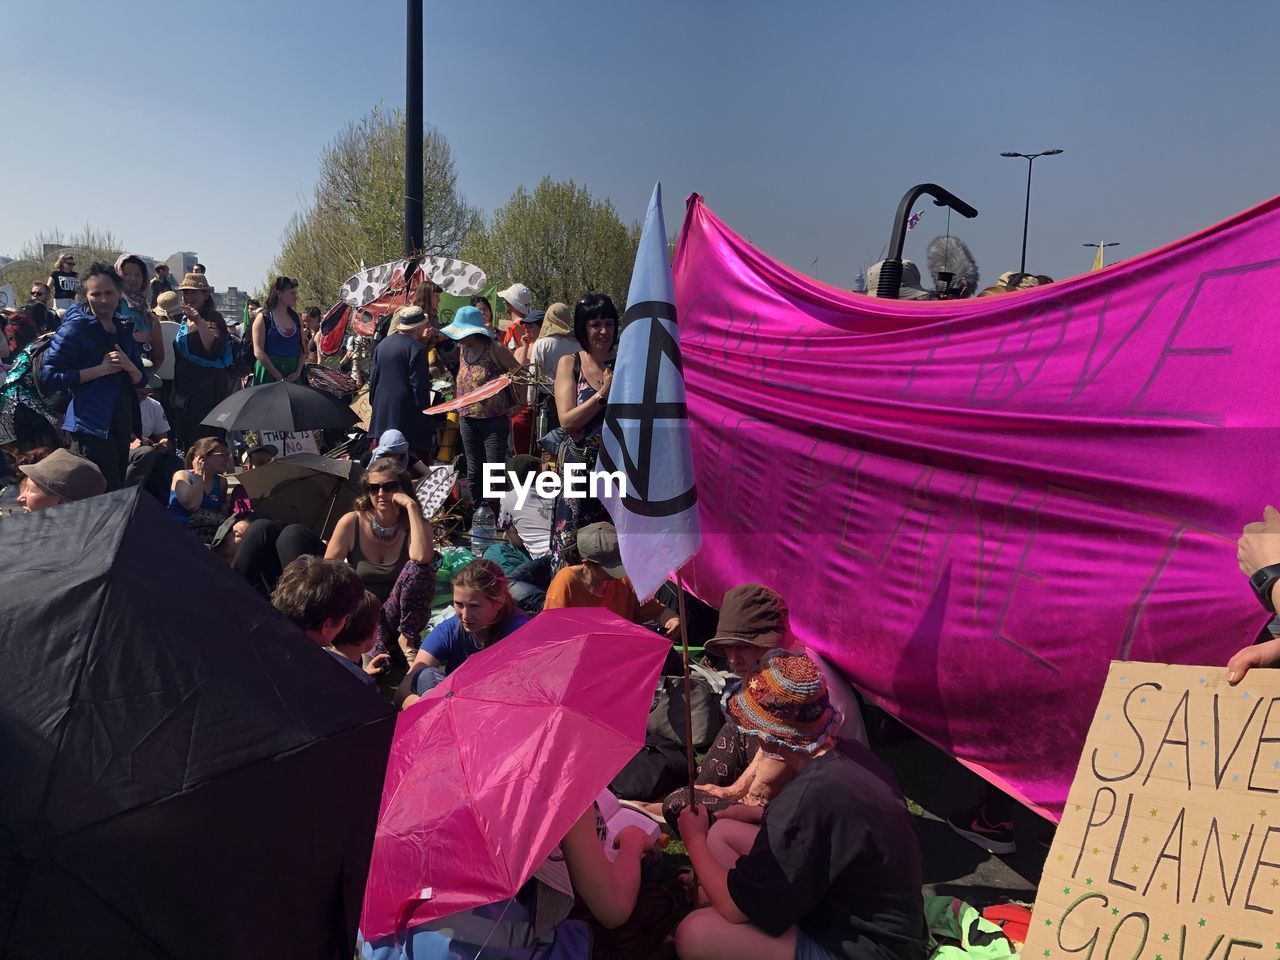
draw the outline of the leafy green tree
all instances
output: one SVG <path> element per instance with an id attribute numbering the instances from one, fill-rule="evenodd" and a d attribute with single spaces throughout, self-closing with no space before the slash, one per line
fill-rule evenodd
<path id="1" fill-rule="evenodd" d="M 462 244 L 461 257 L 485 269 L 490 279 L 502 286 L 518 281 L 528 286 L 538 307 L 559 301 L 571 305 L 586 292 L 607 292 L 623 310 L 640 234 L 640 224 L 624 225 L 610 200 L 594 200 L 586 189 L 571 181 L 557 182 L 546 176 L 530 193 L 521 185 L 508 202 L 494 213 L 489 223 L 478 226 Z"/>
<path id="2" fill-rule="evenodd" d="M 342 283 L 361 268 L 394 260 L 403 255 L 405 116 L 400 108 L 389 112 L 377 105 L 368 115 L 344 128 L 322 154 L 319 177 L 310 204 L 286 225 L 280 252 L 273 264 L 272 273 L 293 276 L 300 280 L 300 300 L 305 304 L 332 304 Z M 424 210 L 424 251 L 428 255 L 455 255 L 464 238 L 480 221 L 478 210 L 468 205 L 457 189 L 457 173 L 450 145 L 440 132 L 429 126 L 423 130 Z"/>

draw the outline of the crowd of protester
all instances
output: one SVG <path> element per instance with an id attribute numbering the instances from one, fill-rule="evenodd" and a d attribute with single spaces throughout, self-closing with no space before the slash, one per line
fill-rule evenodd
<path id="1" fill-rule="evenodd" d="M 32 285 L 33 307 L 12 330 L 1 426 L 16 507 L 32 513 L 135 485 L 160 502 L 175 525 L 186 528 L 369 691 L 407 710 L 474 655 L 500 642 L 544 610 L 596 606 L 669 637 L 679 635 L 682 620 L 663 598 L 640 602 L 623 566 L 616 532 L 600 502 L 507 493 L 486 503 L 482 465 L 497 462 L 518 478 L 596 459 L 613 373 L 620 317 L 609 297 L 596 293 L 539 311 L 522 283 L 500 292 L 508 321 L 503 329 L 482 297 L 439 322 L 439 288 L 425 280 L 368 343 L 344 345 L 343 357 L 325 358 L 319 349 L 320 311 L 297 309 L 297 281 L 278 277 L 252 318 L 242 346 L 214 307 L 203 269 L 177 283 L 125 253 L 112 266 L 60 257 L 46 284 Z M 589 808 L 562 839 L 555 854 L 568 877 L 538 873 L 541 932 L 572 916 L 591 926 L 595 955 L 703 958 L 921 958 L 924 950 L 920 854 L 910 816 L 893 777 L 868 747 L 856 697 L 846 683 L 795 639 L 785 598 L 760 583 L 729 589 L 706 649 L 707 664 L 726 684 L 714 734 L 697 770 L 697 785 L 628 801 L 684 841 L 696 879 L 684 918 L 646 866 L 659 854 L 648 834 L 630 827 L 605 851 L 599 809 Z M 371 420 L 358 500 L 327 532 L 257 513 L 237 477 L 268 466 L 280 451 L 202 423 L 235 388 L 301 379 L 307 364 L 331 360 L 370 387 Z M 459 396 L 515 373 L 515 384 L 460 409 L 464 475 L 457 494 L 462 508 L 493 510 L 502 537 L 444 573 L 448 549 L 415 495 L 438 460 L 443 419 L 428 415 L 434 380 L 451 376 Z M 1239 563 L 1269 613 L 1280 588 L 1280 514 L 1271 507 L 1240 538 Z M 1280 665 L 1280 630 L 1267 628 L 1228 664 L 1232 684 L 1252 668 Z M 982 295 L 1027 289 L 1050 279 L 1010 273 Z M 172 380 L 156 382 L 167 348 L 160 324 L 174 320 Z M 1001 839 L 959 819 L 952 825 L 988 850 Z M 919 290 L 919 271 L 907 264 L 905 290 Z"/>

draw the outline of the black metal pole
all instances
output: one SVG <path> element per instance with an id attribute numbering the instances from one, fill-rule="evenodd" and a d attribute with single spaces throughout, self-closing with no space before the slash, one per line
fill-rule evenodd
<path id="1" fill-rule="evenodd" d="M 1031 190 L 1031 186 L 1032 168 L 1035 157 L 1027 157 L 1028 161 L 1028 171 L 1025 206 L 1024 207 L 1024 228 L 1022 242 L 1021 258 L 1019 272 L 1025 274 L 1025 264 L 1029 218 L 1029 206 Z"/>
<path id="2" fill-rule="evenodd" d="M 423 126 L 423 0 L 407 0 L 406 89 L 406 146 L 404 228 L 404 256 L 409 257 L 421 253 L 424 245 Z"/>
<path id="3" fill-rule="evenodd" d="M 879 298 L 897 299 L 900 292 L 903 264 L 902 257 L 908 220 L 915 201 L 922 195 L 933 196 L 935 205 L 949 207 L 967 218 L 975 218 L 978 211 L 948 191 L 934 183 L 917 184 L 905 193 L 899 204 L 888 248 L 888 257 L 882 262 L 875 296 Z"/>

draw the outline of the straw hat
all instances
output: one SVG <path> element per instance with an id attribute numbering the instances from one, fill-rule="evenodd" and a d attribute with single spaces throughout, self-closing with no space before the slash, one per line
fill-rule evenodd
<path id="1" fill-rule="evenodd" d="M 166 318 L 172 318 L 182 313 L 182 304 L 180 294 L 174 291 L 167 290 L 158 295 L 153 312 Z"/>
<path id="2" fill-rule="evenodd" d="M 177 290 L 199 290 L 213 294 L 213 289 L 207 278 L 204 274 L 191 273 L 187 273 L 178 287 Z"/>
<path id="3" fill-rule="evenodd" d="M 390 326 L 390 332 L 412 331 L 421 329 L 430 320 L 421 307 L 411 306 L 404 306 L 399 308 L 393 313 Z"/>

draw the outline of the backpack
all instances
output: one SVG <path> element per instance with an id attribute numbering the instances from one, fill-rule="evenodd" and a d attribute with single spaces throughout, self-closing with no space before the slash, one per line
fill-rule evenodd
<path id="1" fill-rule="evenodd" d="M 55 336 L 54 331 L 40 335 L 24 349 L 30 359 L 30 385 L 32 391 L 55 416 L 60 419 L 64 416 L 71 399 L 71 394 L 69 390 L 46 386 L 41 377 L 41 372 L 44 358 Z"/>

